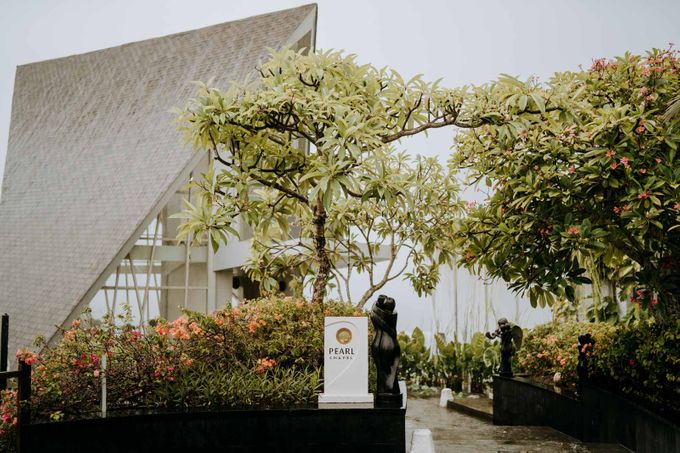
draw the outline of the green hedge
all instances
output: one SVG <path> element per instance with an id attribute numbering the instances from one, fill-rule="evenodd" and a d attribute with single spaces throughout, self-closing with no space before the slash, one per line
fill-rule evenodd
<path id="1" fill-rule="evenodd" d="M 680 415 L 680 320 L 661 323 L 652 319 L 627 325 L 616 325 L 605 323 L 552 323 L 537 327 L 529 332 L 518 354 L 518 361 L 521 370 L 543 380 L 551 379 L 556 372 L 561 372 L 565 386 L 576 384 L 577 340 L 578 334 L 591 333 L 595 340 L 590 359 L 590 375 L 592 380 L 600 386 L 628 396 L 675 419 Z"/>

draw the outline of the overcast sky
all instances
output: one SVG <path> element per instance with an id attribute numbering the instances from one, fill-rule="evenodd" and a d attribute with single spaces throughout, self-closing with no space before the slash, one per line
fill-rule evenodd
<path id="1" fill-rule="evenodd" d="M 484 83 L 503 73 L 523 76 L 536 75 L 544 79 L 554 72 L 590 64 L 593 58 L 615 56 L 626 51 L 641 52 L 652 47 L 664 47 L 670 42 L 680 42 L 680 0 L 637 1 L 467 0 L 433 1 L 319 0 L 317 47 L 325 49 L 336 48 L 358 54 L 361 61 L 379 66 L 390 65 L 407 77 L 421 72 L 429 79 L 443 78 L 447 86 Z M 106 0 L 0 0 L 0 170 L 4 171 L 15 69 L 17 65 L 91 51 L 305 4 L 294 0 Z M 438 131 L 430 140 L 416 140 L 405 144 L 410 151 L 447 156 L 451 142 L 451 132 Z"/>

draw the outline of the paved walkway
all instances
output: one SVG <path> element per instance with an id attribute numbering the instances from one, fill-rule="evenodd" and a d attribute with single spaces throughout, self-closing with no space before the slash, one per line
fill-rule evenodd
<path id="1" fill-rule="evenodd" d="M 437 453 L 459 453 L 512 452 L 589 453 L 621 453 L 630 451 L 621 446 L 605 444 L 585 444 L 567 435 L 548 427 L 500 426 L 495 426 L 489 422 L 438 406 L 438 398 L 422 399 L 409 397 L 406 421 L 406 433 L 407 451 L 410 447 L 413 431 L 419 428 L 428 428 L 432 431 Z"/>

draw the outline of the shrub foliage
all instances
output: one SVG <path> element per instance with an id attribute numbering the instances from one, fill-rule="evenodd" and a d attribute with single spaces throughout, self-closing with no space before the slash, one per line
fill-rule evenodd
<path id="1" fill-rule="evenodd" d="M 323 307 L 312 305 L 303 299 L 271 297 L 247 303 L 237 308 L 227 308 L 210 315 L 188 312 L 173 322 L 158 320 L 145 333 L 129 325 L 115 326 L 112 319 L 102 323 L 93 321 L 87 313 L 63 332 L 63 340 L 54 347 L 46 346 L 40 356 L 32 355 L 34 362 L 32 407 L 37 418 L 59 419 L 84 416 L 100 411 L 102 356 L 106 355 L 107 401 L 109 410 L 146 408 L 269 407 L 310 405 L 320 387 L 323 358 L 323 316 L 364 316 L 363 312 L 345 304 L 329 302 Z"/>

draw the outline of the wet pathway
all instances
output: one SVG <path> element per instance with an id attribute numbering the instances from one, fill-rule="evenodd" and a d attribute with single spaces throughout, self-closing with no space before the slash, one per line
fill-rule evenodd
<path id="1" fill-rule="evenodd" d="M 437 453 L 535 452 L 610 453 L 622 453 L 630 451 L 618 445 L 602 444 L 585 444 L 567 435 L 548 427 L 500 426 L 445 408 L 438 407 L 438 398 L 422 399 L 410 397 L 408 403 L 406 425 L 407 452 L 410 447 L 413 430 L 421 428 L 428 428 L 432 431 Z"/>

